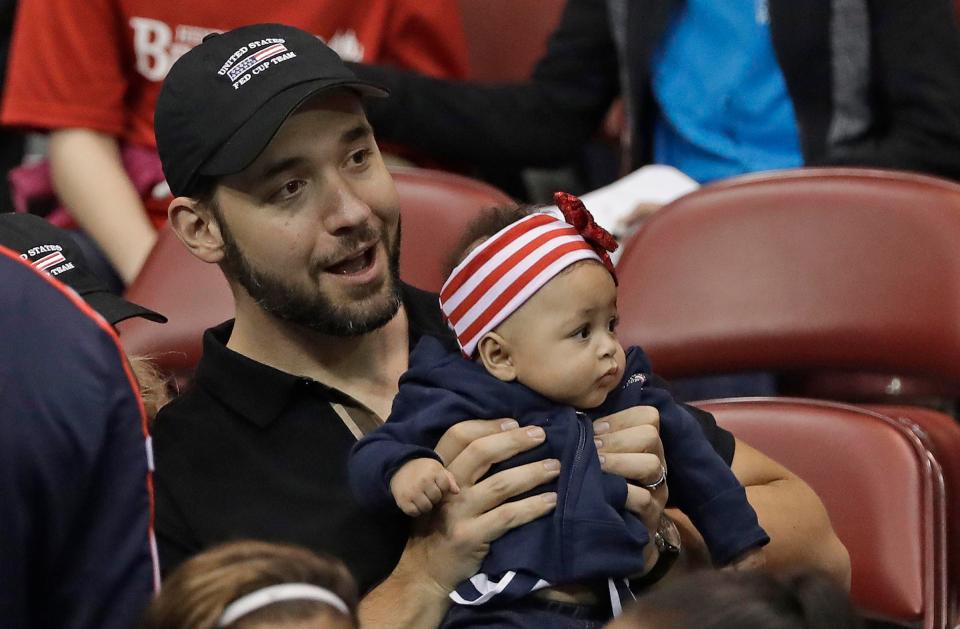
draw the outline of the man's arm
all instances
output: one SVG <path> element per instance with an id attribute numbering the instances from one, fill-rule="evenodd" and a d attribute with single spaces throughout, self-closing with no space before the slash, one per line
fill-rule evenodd
<path id="1" fill-rule="evenodd" d="M 156 240 L 156 235 L 140 199 L 122 164 L 117 140 L 109 135 L 86 129 L 59 129 L 50 134 L 50 156 L 51 174 L 56 192 L 82 228 L 88 232 L 104 251 L 124 282 L 128 284 L 135 278 Z"/>
<path id="2" fill-rule="evenodd" d="M 851 572 L 849 555 L 832 528 L 828 515 L 820 499 L 804 481 L 765 455 L 738 439 L 732 465 L 733 472 L 745 487 L 748 499 L 758 516 L 761 525 L 769 534 L 771 541 L 764 549 L 766 569 L 776 572 L 785 570 L 812 569 L 824 572 L 849 589 Z M 691 567 L 709 565 L 709 554 L 702 538 L 687 518 L 677 510 L 669 510 L 683 534 L 683 552 L 685 563 Z"/>
<path id="3" fill-rule="evenodd" d="M 509 498 L 526 492 L 556 477 L 559 472 L 559 462 L 552 460 L 537 462 L 505 470 L 479 481 L 491 466 L 542 443 L 545 437 L 541 428 L 519 428 L 512 419 L 461 422 L 449 430 L 437 446 L 437 451 L 460 486 L 462 492 L 452 496 L 418 523 L 397 565 L 389 577 L 363 599 L 360 609 L 361 624 L 365 627 L 433 628 L 439 625 L 449 605 L 448 595 L 458 583 L 476 572 L 492 541 L 511 529 L 543 516 L 553 510 L 556 502 L 556 492 L 548 492 L 509 502 Z"/>
<path id="4" fill-rule="evenodd" d="M 605 0 L 569 0 L 558 28 L 550 39 L 545 56 L 539 61 L 531 80 L 522 83 L 489 85 L 460 81 L 439 80 L 385 67 L 358 65 L 352 67 L 359 77 L 386 86 L 391 92 L 390 98 L 368 100 L 364 106 L 380 140 L 401 143 L 437 159 L 458 160 L 482 168 L 552 166 L 568 163 L 578 147 L 598 129 L 608 108 L 619 90 L 617 55 L 612 38 Z"/>

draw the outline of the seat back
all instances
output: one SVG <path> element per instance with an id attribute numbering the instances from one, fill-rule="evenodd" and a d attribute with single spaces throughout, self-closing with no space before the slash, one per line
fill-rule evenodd
<path id="1" fill-rule="evenodd" d="M 233 299 L 226 281 L 218 267 L 200 261 L 192 256 L 169 228 L 164 228 L 142 271 L 126 292 L 128 298 L 168 316 L 169 322 L 161 326 L 138 318 L 124 321 L 119 326 L 124 347 L 132 354 L 152 356 L 162 370 L 182 378 L 191 373 L 200 357 L 202 330 L 231 318 L 234 311 Z M 443 266 L 467 223 L 483 208 L 513 203 L 509 197 L 492 186 L 466 177 L 425 169 L 405 168 L 392 171 L 400 199 L 402 217 L 401 244 L 401 277 L 406 281 L 425 290 L 438 291 L 443 281 Z"/>
<path id="2" fill-rule="evenodd" d="M 137 277 L 129 287 L 125 296 L 132 301 L 144 305 L 164 314 L 169 320 L 164 325 L 143 325 L 148 321 L 129 319 L 118 324 L 121 341 L 128 354 L 149 357 L 163 372 L 183 379 L 193 371 L 202 353 L 201 338 L 204 330 L 233 317 L 234 303 L 228 284 L 217 265 L 204 263 L 192 255 L 167 225 L 160 229 L 157 242 Z"/>
<path id="3" fill-rule="evenodd" d="M 401 200 L 402 228 L 400 271 L 404 281 L 425 290 L 438 292 L 444 280 L 445 268 L 453 249 L 469 223 L 485 208 L 516 204 L 506 194 L 488 184 L 474 179 L 441 171 L 412 168 L 396 169 L 392 171 Z"/>
<path id="4" fill-rule="evenodd" d="M 705 187 L 674 202 L 653 216 L 627 244 L 619 264 L 621 333 L 625 341 L 645 346 L 658 372 L 670 377 L 750 370 L 799 373 L 833 369 L 928 377 L 960 384 L 960 202 L 960 185 L 931 177 L 898 172 L 861 169 L 802 169 L 741 177 Z"/>
<path id="5" fill-rule="evenodd" d="M 873 405 L 866 408 L 898 420 L 907 425 L 913 427 L 918 437 L 937 460 L 943 473 L 947 531 L 948 614 L 953 626 L 960 626 L 960 455 L 960 424 L 952 417 L 928 408 L 888 405 Z"/>
<path id="6" fill-rule="evenodd" d="M 937 459 L 918 438 L 916 425 L 862 408 L 831 402 L 786 398 L 753 398 L 702 402 L 697 405 L 714 414 L 720 425 L 782 464 L 808 483 L 823 500 L 836 532 L 850 553 L 852 568 L 852 599 L 866 616 L 913 626 L 918 623 L 929 629 L 947 627 L 946 596 L 945 521 L 943 479 Z"/>
<path id="7" fill-rule="evenodd" d="M 485 82 L 521 81 L 529 77 L 536 63 L 544 54 L 548 38 L 557 26 L 566 0 L 459 0 L 459 4 L 467 43 L 470 66 L 470 79 Z"/>

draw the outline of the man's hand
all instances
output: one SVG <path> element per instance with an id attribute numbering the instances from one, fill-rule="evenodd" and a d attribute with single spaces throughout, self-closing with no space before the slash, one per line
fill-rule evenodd
<path id="1" fill-rule="evenodd" d="M 448 595 L 459 582 L 475 574 L 493 541 L 509 530 L 546 515 L 556 507 L 556 492 L 545 492 L 518 500 L 507 501 L 556 478 L 559 473 L 559 460 L 549 459 L 504 470 L 481 480 L 491 466 L 544 443 L 544 431 L 537 427 L 520 428 L 515 420 L 473 420 L 459 423 L 449 429 L 435 448 L 460 489 L 460 494 L 451 494 L 427 515 L 418 520 L 398 565 L 387 579 L 365 598 L 361 606 L 361 620 L 364 627 L 436 627 L 449 605 Z"/>
<path id="2" fill-rule="evenodd" d="M 430 458 L 417 458 L 409 461 L 400 467 L 390 480 L 390 489 L 399 508 L 408 516 L 415 517 L 428 513 L 448 495 L 459 493 L 460 489 L 454 477 L 440 462 Z"/>
<path id="3" fill-rule="evenodd" d="M 539 427 L 520 428 L 515 420 L 476 420 L 457 423 L 441 438 L 436 450 L 461 489 L 459 494 L 451 496 L 422 523 L 414 537 L 422 535 L 433 538 L 429 545 L 432 558 L 425 570 L 449 593 L 461 581 L 475 573 L 489 549 L 489 544 L 509 530 L 543 516 L 554 509 L 557 497 L 555 492 L 548 492 L 514 501 L 507 501 L 555 478 L 559 473 L 559 461 L 552 459 L 532 463 L 504 470 L 482 480 L 491 466 L 545 442 L 545 432 Z"/>
<path id="4" fill-rule="evenodd" d="M 640 518 L 651 532 L 656 530 L 668 496 L 667 484 L 663 483 L 654 490 L 645 489 L 642 485 L 652 485 L 661 478 L 666 465 L 659 433 L 660 414 L 654 406 L 637 406 L 594 421 L 594 431 L 603 471 L 625 477 L 628 482 L 626 507 Z"/>

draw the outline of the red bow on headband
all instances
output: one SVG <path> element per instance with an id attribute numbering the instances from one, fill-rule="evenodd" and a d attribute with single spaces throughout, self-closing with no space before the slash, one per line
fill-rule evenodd
<path id="1" fill-rule="evenodd" d="M 592 215 L 586 208 L 580 198 L 565 192 L 556 192 L 553 197 L 557 206 L 561 211 L 567 223 L 573 226 L 598 255 L 604 265 L 610 271 L 616 282 L 616 273 L 609 254 L 618 248 L 618 244 L 612 234 L 596 223 Z"/>

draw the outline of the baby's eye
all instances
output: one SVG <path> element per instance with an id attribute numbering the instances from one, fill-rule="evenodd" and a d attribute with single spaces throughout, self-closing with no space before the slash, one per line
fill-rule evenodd
<path id="1" fill-rule="evenodd" d="M 611 332 L 615 331 L 619 324 L 619 320 L 616 316 L 609 321 L 608 328 Z"/>
<path id="2" fill-rule="evenodd" d="M 575 332 L 575 336 L 581 339 L 585 339 L 589 338 L 590 334 L 590 327 L 585 325 L 580 328 Z"/>

